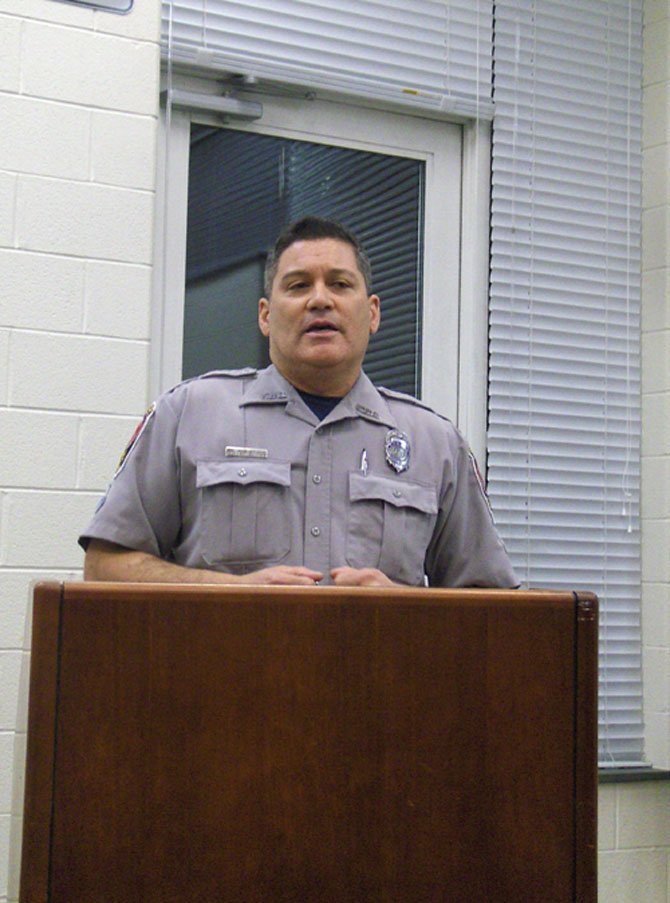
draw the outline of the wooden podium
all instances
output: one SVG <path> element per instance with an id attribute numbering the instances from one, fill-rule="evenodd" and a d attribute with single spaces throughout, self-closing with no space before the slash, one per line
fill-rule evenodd
<path id="1" fill-rule="evenodd" d="M 596 599 L 590 594 L 472 590 L 234 588 L 72 583 L 38 585 L 35 593 L 21 893 L 21 903 L 385 903 L 595 903 L 596 711 Z"/>

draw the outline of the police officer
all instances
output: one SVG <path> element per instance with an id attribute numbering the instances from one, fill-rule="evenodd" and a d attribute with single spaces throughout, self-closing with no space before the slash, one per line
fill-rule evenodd
<path id="1" fill-rule="evenodd" d="M 355 236 L 335 222 L 310 216 L 288 227 L 279 237 L 267 264 L 265 294 L 259 303 L 259 328 L 268 339 L 272 365 L 264 370 L 216 371 L 179 384 L 153 404 L 126 450 L 113 481 L 80 541 L 86 550 L 85 579 L 199 583 L 385 586 L 395 584 L 449 586 L 515 586 L 517 582 L 495 527 L 472 453 L 452 424 L 409 396 L 374 387 L 361 369 L 369 338 L 380 326 L 380 299 L 370 291 L 370 265 Z"/>

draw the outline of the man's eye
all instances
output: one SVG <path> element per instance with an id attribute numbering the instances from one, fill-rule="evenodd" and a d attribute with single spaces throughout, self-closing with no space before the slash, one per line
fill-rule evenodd
<path id="1" fill-rule="evenodd" d="M 306 283 L 303 280 L 298 282 L 293 282 L 288 285 L 287 288 L 290 291 L 294 291 L 303 289 L 306 287 Z"/>
<path id="2" fill-rule="evenodd" d="M 350 287 L 350 283 L 346 280 L 342 279 L 343 280 L 336 280 L 332 283 L 336 288 L 343 289 Z"/>

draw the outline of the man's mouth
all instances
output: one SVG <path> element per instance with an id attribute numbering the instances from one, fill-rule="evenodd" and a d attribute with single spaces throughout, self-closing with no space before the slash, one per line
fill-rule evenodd
<path id="1" fill-rule="evenodd" d="M 304 329 L 305 334 L 331 334 L 339 331 L 336 325 L 327 321 L 316 321 L 307 326 L 305 330 Z"/>

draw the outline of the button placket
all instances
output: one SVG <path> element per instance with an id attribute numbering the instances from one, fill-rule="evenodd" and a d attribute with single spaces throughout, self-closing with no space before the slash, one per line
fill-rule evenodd
<path id="1" fill-rule="evenodd" d="M 310 439 L 308 452 L 305 509 L 305 564 L 328 575 L 331 566 L 330 559 L 330 483 L 331 431 L 327 428 L 314 430 Z"/>

